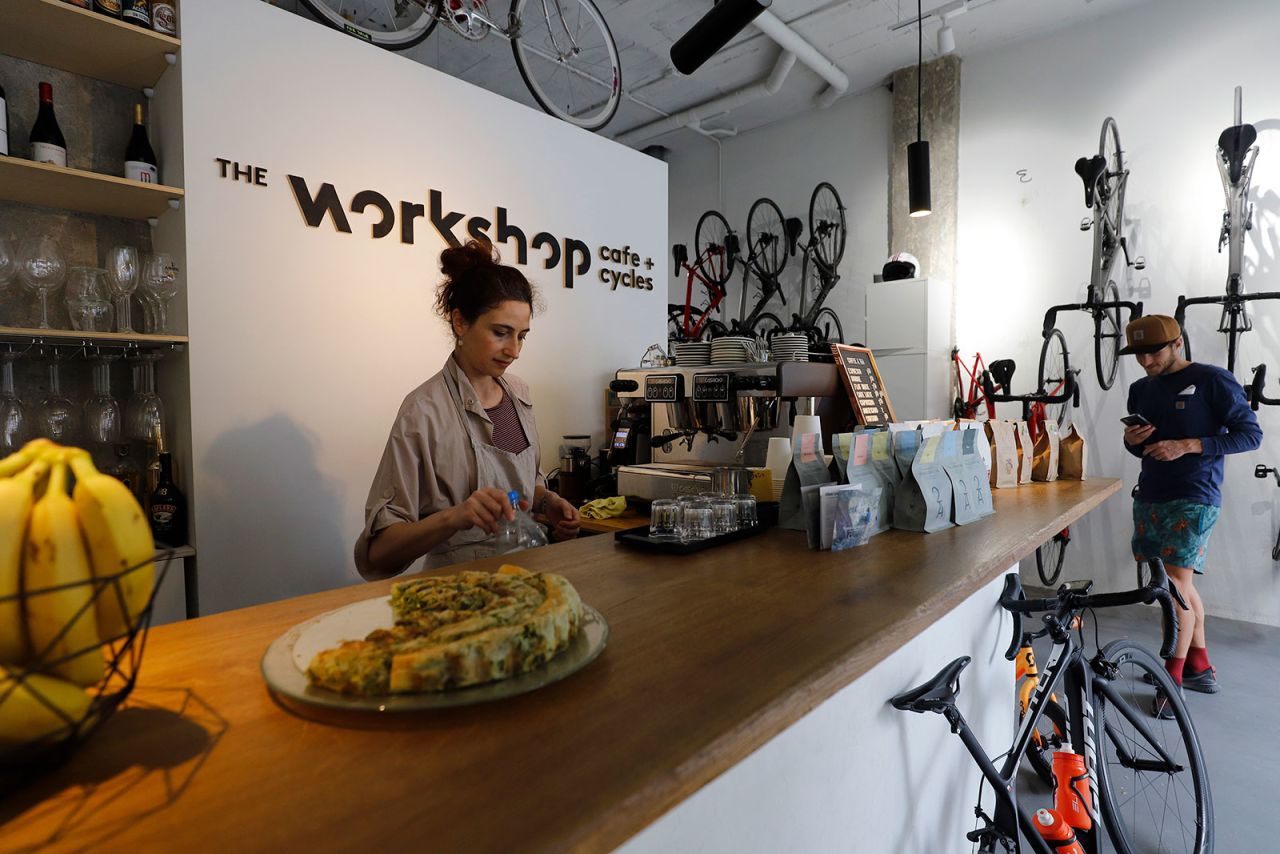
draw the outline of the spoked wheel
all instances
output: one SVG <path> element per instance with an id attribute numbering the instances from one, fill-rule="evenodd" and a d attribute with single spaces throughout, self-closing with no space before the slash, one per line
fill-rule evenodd
<path id="1" fill-rule="evenodd" d="M 830 183 L 822 182 L 817 185 L 811 197 L 809 209 L 809 226 L 815 258 L 829 276 L 833 272 L 843 255 L 847 236 L 845 210 L 839 195 Z"/>
<path id="2" fill-rule="evenodd" d="M 769 198 L 760 198 L 752 206 L 749 212 L 747 227 L 748 253 L 763 274 L 776 277 L 785 265 L 787 257 L 787 242 L 783 216 L 777 205 Z"/>
<path id="3" fill-rule="evenodd" d="M 517 66 L 530 92 L 546 112 L 574 125 L 593 131 L 604 127 L 616 113 L 622 95 L 621 66 L 616 45 L 605 19 L 591 0 L 557 0 L 553 4 L 540 0 L 515 0 L 510 11 L 511 44 Z"/>
<path id="4" fill-rule="evenodd" d="M 811 332 L 811 344 L 844 344 L 844 337 L 841 323 L 835 311 L 828 307 L 824 307 L 817 312 Z"/>
<path id="5" fill-rule="evenodd" d="M 1120 324 L 1120 306 L 1098 309 L 1095 318 L 1095 366 L 1097 378 L 1102 389 L 1109 390 L 1114 383 L 1118 367 L 1120 343 L 1122 328 Z M 1107 303 L 1115 303 L 1119 301 L 1119 291 L 1114 281 L 1108 281 L 1102 292 L 1102 302 Z"/>
<path id="6" fill-rule="evenodd" d="M 776 333 L 786 331 L 787 327 L 783 323 L 780 318 L 770 312 L 763 312 L 757 318 L 750 331 L 751 335 L 763 341 L 767 344 L 772 335 Z"/>
<path id="7" fill-rule="evenodd" d="M 1060 330 L 1053 329 L 1042 345 L 1038 366 L 1038 391 L 1056 395 L 1061 394 L 1064 389 L 1070 368 L 1069 357 L 1064 337 Z M 1069 402 L 1065 401 L 1061 403 L 1044 404 L 1045 415 L 1046 419 L 1054 420 L 1061 426 L 1065 424 Z"/>
<path id="8" fill-rule="evenodd" d="M 729 246 L 730 227 L 722 214 L 714 210 L 708 210 L 701 215 L 695 230 L 694 255 L 694 264 L 705 255 L 698 269 L 701 275 L 718 285 L 724 285 L 731 276 L 734 264 L 734 258 Z"/>
<path id="9" fill-rule="evenodd" d="M 1113 118 L 1107 117 L 1103 123 L 1100 136 L 1099 153 L 1106 163 L 1105 172 L 1098 179 L 1095 204 L 1101 206 L 1103 232 L 1096 236 L 1104 242 L 1101 260 L 1101 272 L 1104 279 L 1108 275 L 1116 251 L 1119 247 L 1123 212 L 1123 191 L 1125 176 L 1125 164 L 1117 127 Z"/>
<path id="10" fill-rule="evenodd" d="M 1069 541 L 1068 529 L 1064 529 L 1047 542 L 1036 549 L 1035 556 L 1037 571 L 1041 581 L 1046 587 L 1054 587 L 1061 575 L 1067 545 Z"/>
<path id="11" fill-rule="evenodd" d="M 684 329 L 684 318 L 685 306 L 681 304 L 669 304 L 668 319 L 668 337 L 677 341 L 686 341 L 707 339 L 728 333 L 728 328 L 724 323 L 714 320 L 708 321 L 698 336 L 694 337 L 687 336 Z M 689 310 L 690 314 L 689 321 L 690 329 L 695 328 L 704 313 L 704 309 L 690 306 Z"/>
<path id="12" fill-rule="evenodd" d="M 427 0 L 423 3 L 399 1 L 393 2 L 376 2 L 372 0 L 301 0 L 307 9 L 321 22 L 361 39 L 390 50 L 404 50 L 418 44 L 430 35 L 437 22 L 436 13 L 440 0 Z"/>
<path id="13" fill-rule="evenodd" d="M 1209 781 L 1198 739 L 1181 695 L 1164 668 L 1151 653 L 1129 640 L 1111 642 L 1099 656 L 1117 671 L 1115 680 L 1095 680 L 1094 706 L 1099 738 L 1097 764 L 1099 797 L 1106 826 L 1117 851 L 1126 854 L 1148 852 L 1212 852 L 1214 836 L 1213 813 Z M 1174 718 L 1161 721 L 1151 713 L 1158 687 L 1165 695 Z"/>
<path id="14" fill-rule="evenodd" d="M 1056 750 L 1071 749 L 1067 736 L 1069 730 L 1065 711 L 1056 701 L 1048 700 L 1026 753 L 1027 761 L 1043 783 L 1052 789 L 1055 783 L 1055 779 L 1052 768 L 1053 755 Z"/>

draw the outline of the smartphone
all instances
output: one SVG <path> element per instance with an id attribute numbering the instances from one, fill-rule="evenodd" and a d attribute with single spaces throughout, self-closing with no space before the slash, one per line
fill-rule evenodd
<path id="1" fill-rule="evenodd" d="M 1129 414 L 1124 416 L 1120 419 L 1123 424 L 1129 427 L 1146 426 L 1150 426 L 1150 422 L 1147 418 L 1140 414 Z"/>

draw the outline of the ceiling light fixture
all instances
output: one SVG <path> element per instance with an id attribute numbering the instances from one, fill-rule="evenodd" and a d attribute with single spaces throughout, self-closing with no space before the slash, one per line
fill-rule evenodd
<path id="1" fill-rule="evenodd" d="M 956 46 L 954 32 L 950 26 L 944 21 L 944 25 L 939 29 L 937 40 L 937 47 L 939 55 L 947 55 L 952 53 L 956 50 Z"/>
<path id="2" fill-rule="evenodd" d="M 918 0 L 918 55 L 917 78 L 917 140 L 907 146 L 907 152 L 909 212 L 911 217 L 928 216 L 931 212 L 930 163 L 928 142 L 922 139 L 922 87 L 923 65 L 923 16 L 920 9 L 922 0 Z"/>
<path id="3" fill-rule="evenodd" d="M 670 48 L 670 58 L 675 68 L 681 73 L 687 75 L 691 74 L 771 5 L 772 0 L 720 0 Z"/>

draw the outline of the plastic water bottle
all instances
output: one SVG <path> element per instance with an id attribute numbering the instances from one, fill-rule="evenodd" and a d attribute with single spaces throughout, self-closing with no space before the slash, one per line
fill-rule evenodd
<path id="1" fill-rule="evenodd" d="M 540 525 L 526 512 L 519 508 L 520 494 L 512 489 L 507 496 L 513 510 L 515 519 L 510 520 L 502 519 L 493 537 L 496 554 L 500 555 L 536 547 L 547 545 L 548 540 Z"/>

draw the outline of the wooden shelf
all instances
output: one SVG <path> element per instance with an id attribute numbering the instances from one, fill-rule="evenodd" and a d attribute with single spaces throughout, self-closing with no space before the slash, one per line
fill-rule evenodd
<path id="1" fill-rule="evenodd" d="M 153 349 L 171 346 L 186 346 L 189 342 L 188 336 L 109 332 L 88 332 L 60 329 L 46 329 L 0 326 L 0 342 L 57 345 L 91 345 L 109 346 L 132 345 L 140 349 Z"/>
<path id="2" fill-rule="evenodd" d="M 9 157 L 0 156 L 0 200 L 136 220 L 146 220 L 170 211 L 170 200 L 181 200 L 184 195 L 183 189 L 159 184 L 146 184 L 114 176 Z"/>
<path id="3" fill-rule="evenodd" d="M 170 64 L 165 54 L 178 54 L 181 44 L 180 40 L 100 15 L 57 0 L 4 0 L 0 36 L 0 53 L 136 89 L 154 86 Z"/>

